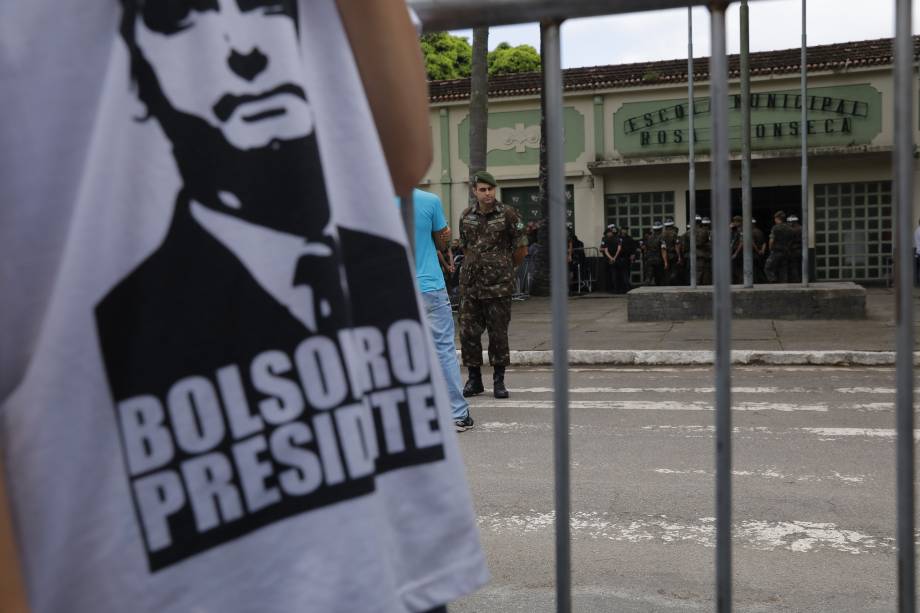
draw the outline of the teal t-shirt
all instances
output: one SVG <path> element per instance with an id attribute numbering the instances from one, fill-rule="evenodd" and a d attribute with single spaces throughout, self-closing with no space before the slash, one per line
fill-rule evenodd
<path id="1" fill-rule="evenodd" d="M 444 229 L 447 225 L 443 212 L 440 197 L 419 189 L 413 189 L 413 196 L 415 235 L 415 257 L 417 282 L 421 293 L 440 290 L 446 287 L 442 270 L 440 266 L 432 234 Z"/>

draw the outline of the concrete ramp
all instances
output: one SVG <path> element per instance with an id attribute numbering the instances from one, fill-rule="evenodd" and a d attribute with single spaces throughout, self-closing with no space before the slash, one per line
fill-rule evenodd
<path id="1" fill-rule="evenodd" d="M 766 284 L 747 289 L 739 285 L 732 285 L 732 316 L 737 319 L 776 319 L 803 320 L 866 319 L 866 289 L 852 282 L 835 283 L 813 283 L 806 287 L 800 284 Z M 628 295 L 628 321 L 676 321 L 712 319 L 712 286 L 700 286 L 694 289 L 684 286 L 671 287 L 643 287 L 632 290 Z"/>

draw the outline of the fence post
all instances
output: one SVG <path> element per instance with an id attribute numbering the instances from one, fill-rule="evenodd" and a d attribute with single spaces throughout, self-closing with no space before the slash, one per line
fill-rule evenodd
<path id="1" fill-rule="evenodd" d="M 697 265 L 696 214 L 696 178 L 695 155 L 695 121 L 694 76 L 693 27 L 692 4 L 688 9 L 688 90 L 689 112 L 689 153 L 688 157 L 689 171 L 688 183 L 690 238 L 690 288 L 696 288 L 698 276 Z"/>
<path id="2" fill-rule="evenodd" d="M 545 58 L 543 83 L 545 104 L 548 181 L 552 315 L 554 411 L 554 445 L 556 556 L 556 609 L 558 613 L 571 613 L 570 482 L 570 459 L 568 385 L 568 339 L 567 316 L 568 285 L 566 207 L 563 147 L 563 89 L 561 63 L 560 20 L 543 22 L 541 29 L 541 43 Z"/>
<path id="3" fill-rule="evenodd" d="M 749 40 L 749 9 L 747 0 L 741 0 L 740 11 L 740 53 L 741 107 L 742 159 L 741 163 L 742 171 L 742 210 L 743 274 L 742 281 L 745 288 L 753 288 L 752 212 L 751 144 L 751 108 Z"/>
<path id="4" fill-rule="evenodd" d="M 807 0 L 802 0 L 801 27 L 802 31 L 801 54 L 801 116 L 800 123 L 801 145 L 801 220 L 802 284 L 807 287 L 809 282 L 809 253 L 808 249 L 809 241 L 809 193 L 808 142 L 808 128 L 807 75 Z"/>
<path id="5" fill-rule="evenodd" d="M 711 28 L 710 89 L 712 126 L 711 175 L 713 211 L 713 260 L 714 272 L 713 301 L 715 333 L 716 480 L 716 586 L 717 612 L 724 613 L 731 611 L 732 600 L 731 509 L 731 279 L 729 228 L 731 209 L 729 178 L 730 169 L 728 129 L 728 75 L 726 51 L 726 10 L 728 2 L 724 0 L 714 1 L 710 4 Z"/>
<path id="6" fill-rule="evenodd" d="M 900 613 L 914 613 L 916 604 L 915 548 L 915 530 L 913 379 L 913 281 L 912 240 L 914 149 L 913 127 L 914 80 L 911 0 L 896 0 L 896 9 L 894 125 L 895 143 L 895 199 L 897 215 L 896 225 L 895 256 L 897 314 L 896 367 L 897 477 L 898 604 Z"/>

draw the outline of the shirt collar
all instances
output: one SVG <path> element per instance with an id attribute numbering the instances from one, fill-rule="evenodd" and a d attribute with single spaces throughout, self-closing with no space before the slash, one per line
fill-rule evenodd
<path id="1" fill-rule="evenodd" d="M 310 242 L 301 237 L 251 223 L 229 214 L 221 213 L 192 200 L 190 208 L 193 218 L 238 258 L 253 277 L 265 290 L 286 307 L 309 328 L 315 331 L 316 325 L 312 301 L 312 293 L 293 285 L 295 272 L 299 259 L 304 255 L 331 256 L 333 251 L 326 244 Z"/>

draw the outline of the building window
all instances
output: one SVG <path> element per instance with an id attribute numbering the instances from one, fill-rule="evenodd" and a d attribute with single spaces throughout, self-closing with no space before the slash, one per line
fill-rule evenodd
<path id="1" fill-rule="evenodd" d="M 862 183 L 847 183 L 815 185 L 815 270 L 818 280 L 880 281 L 886 279 L 888 262 L 892 251 L 892 227 L 893 219 L 891 187 L 891 181 Z"/>
<path id="2" fill-rule="evenodd" d="M 673 191 L 666 192 L 646 192 L 611 194 L 605 195 L 605 227 L 612 223 L 620 227 L 627 227 L 631 236 L 637 241 L 641 240 L 644 232 L 650 230 L 654 222 L 659 221 L 663 222 L 668 218 L 674 219 L 675 203 L 675 195 Z M 638 262 L 642 259 L 637 256 L 637 263 L 632 267 L 631 278 L 634 284 L 640 283 L 642 278 L 641 267 Z"/>
<path id="3" fill-rule="evenodd" d="M 624 225 L 630 230 L 630 234 L 636 239 L 640 239 L 644 230 L 650 229 L 655 221 L 663 221 L 668 218 L 674 218 L 674 192 L 641 192 L 637 193 L 609 194 L 605 195 L 605 226 L 613 223 L 620 227 Z"/>
<path id="4" fill-rule="evenodd" d="M 518 211 L 521 217 L 521 221 L 526 225 L 530 222 L 537 222 L 541 221 L 540 192 L 539 187 L 525 187 L 501 188 L 501 202 L 514 206 Z M 574 227 L 574 185 L 568 183 L 565 187 L 566 195 L 567 223 Z"/>

